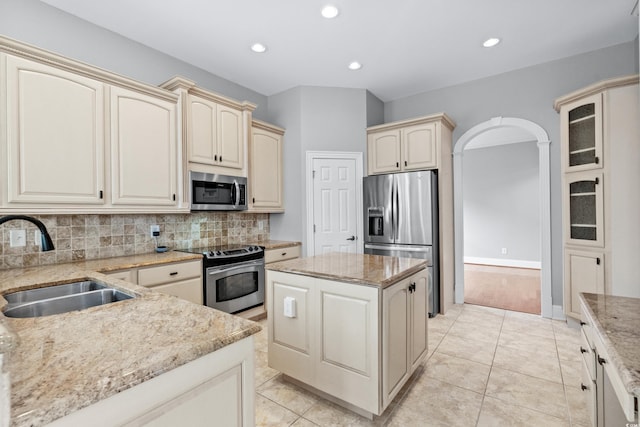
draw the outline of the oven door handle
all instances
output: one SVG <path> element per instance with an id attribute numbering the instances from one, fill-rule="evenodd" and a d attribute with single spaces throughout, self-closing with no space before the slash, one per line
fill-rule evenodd
<path id="1" fill-rule="evenodd" d="M 207 270 L 207 274 L 210 275 L 217 275 L 231 271 L 238 270 L 250 270 L 260 266 L 261 263 L 253 263 L 249 264 L 236 265 L 226 268 L 216 269 L 218 268 L 210 268 Z"/>

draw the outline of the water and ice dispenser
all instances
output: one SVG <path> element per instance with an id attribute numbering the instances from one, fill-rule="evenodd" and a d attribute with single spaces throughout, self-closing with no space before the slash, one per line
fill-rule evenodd
<path id="1" fill-rule="evenodd" d="M 368 236 L 380 236 L 384 235 L 384 207 L 368 207 Z"/>

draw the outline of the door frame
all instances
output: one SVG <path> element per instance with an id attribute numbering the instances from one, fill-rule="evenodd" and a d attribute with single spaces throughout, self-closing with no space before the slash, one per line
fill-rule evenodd
<path id="1" fill-rule="evenodd" d="M 527 131 L 535 138 L 539 151 L 540 234 L 541 288 L 541 317 L 563 319 L 562 311 L 554 308 L 552 303 L 551 274 L 551 200 L 549 147 L 551 142 L 546 131 L 536 123 L 524 119 L 505 117 L 496 117 L 470 128 L 456 141 L 453 152 L 454 192 L 454 215 L 455 253 L 454 257 L 455 269 L 455 303 L 464 303 L 464 242 L 463 203 L 463 152 L 466 145 L 479 135 L 491 130 L 507 127 L 516 127 Z"/>
<path id="2" fill-rule="evenodd" d="M 313 228 L 314 197 L 313 172 L 313 161 L 316 159 L 341 159 L 354 160 L 356 168 L 356 215 L 357 253 L 363 253 L 363 203 L 362 199 L 363 164 L 363 152 L 322 151 L 306 151 L 306 189 L 307 199 L 306 203 L 307 219 L 307 233 L 306 256 L 315 256 L 315 244 Z"/>

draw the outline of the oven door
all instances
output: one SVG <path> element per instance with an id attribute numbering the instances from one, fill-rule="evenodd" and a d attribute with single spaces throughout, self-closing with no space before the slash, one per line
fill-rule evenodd
<path id="1" fill-rule="evenodd" d="M 241 311 L 264 303 L 265 288 L 264 275 L 264 259 L 213 267 L 206 268 L 205 290 L 205 304 L 209 307 L 230 313 Z"/>

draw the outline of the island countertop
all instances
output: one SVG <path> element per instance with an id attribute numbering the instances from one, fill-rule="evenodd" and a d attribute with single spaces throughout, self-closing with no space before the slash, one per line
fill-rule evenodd
<path id="1" fill-rule="evenodd" d="M 640 298 L 633 298 L 599 294 L 581 293 L 580 296 L 587 310 L 586 314 L 605 346 L 611 360 L 611 364 L 616 368 L 628 392 L 640 399 Z"/>
<path id="2" fill-rule="evenodd" d="M 335 252 L 311 257 L 301 258 L 269 264 L 265 266 L 267 270 L 278 271 L 304 275 L 338 281 L 385 288 L 405 278 L 410 276 L 426 267 L 426 261 L 421 259 L 403 258 L 364 254 L 339 253 Z"/>
<path id="3" fill-rule="evenodd" d="M 11 375 L 11 426 L 40 426 L 134 386 L 258 332 L 261 328 L 258 324 L 232 315 L 113 278 L 98 272 L 196 259 L 200 257 L 178 252 L 170 252 L 165 254 L 154 254 L 0 271 L 0 293 L 36 287 L 43 283 L 64 282 L 86 278 L 101 281 L 113 287 L 136 295 L 136 298 L 58 315 L 20 319 L 1 316 L 0 321 L 17 335 L 17 345 L 4 355 L 4 371 Z M 0 305 L 6 305 L 4 298 L 0 298 Z"/>

